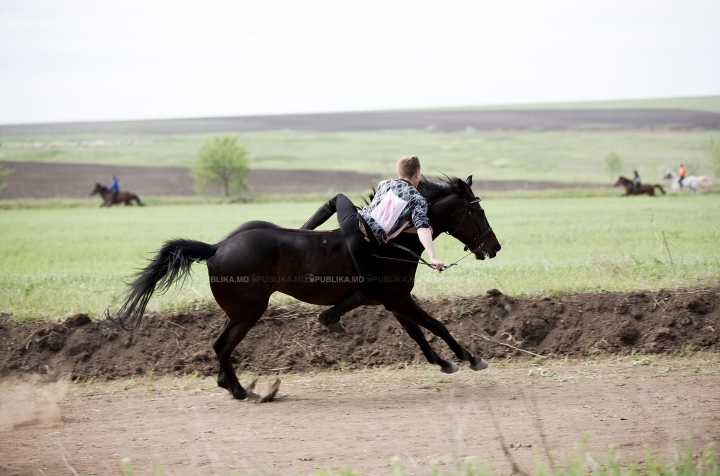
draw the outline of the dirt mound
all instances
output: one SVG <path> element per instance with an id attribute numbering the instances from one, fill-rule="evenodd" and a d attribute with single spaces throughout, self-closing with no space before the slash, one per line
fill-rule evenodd
<path id="1" fill-rule="evenodd" d="M 516 348 L 543 355 L 581 355 L 594 352 L 623 353 L 661 353 L 684 349 L 720 349 L 720 287 L 697 290 L 586 293 L 557 299 L 512 297 L 493 290 L 482 296 L 419 302 L 422 307 L 446 325 L 462 345 L 486 358 L 527 355 Z M 27 373 L 109 379 L 145 374 L 153 370 L 157 374 L 178 374 L 198 372 L 204 375 L 215 374 L 217 361 L 211 346 L 224 324 L 224 314 L 219 309 L 146 316 L 139 331 L 133 334 L 109 329 L 81 314 L 61 322 L 3 323 L 0 327 L 0 376 Z M 358 368 L 424 360 L 418 346 L 408 337 L 392 315 L 380 307 L 360 308 L 343 317 L 349 332 L 339 336 L 331 334 L 313 320 L 317 310 L 296 304 L 271 308 L 233 354 L 238 369 L 269 373 L 280 371 L 306 371 L 333 368 Z M 452 353 L 440 339 L 430 336 L 429 340 L 441 356 L 450 357 Z"/>

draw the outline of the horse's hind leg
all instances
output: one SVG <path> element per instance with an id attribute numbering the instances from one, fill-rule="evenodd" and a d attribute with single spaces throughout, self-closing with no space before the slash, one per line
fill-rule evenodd
<path id="1" fill-rule="evenodd" d="M 226 319 L 222 330 L 220 335 L 216 339 L 213 344 L 213 347 L 219 359 L 218 348 L 223 348 L 225 345 L 225 340 L 227 337 L 226 332 L 229 323 L 229 319 Z M 219 387 L 227 389 L 229 388 L 223 367 L 220 363 L 219 368 L 217 382 Z"/>
<path id="2" fill-rule="evenodd" d="M 267 298 L 259 302 L 256 298 L 255 303 L 248 303 L 240 298 L 239 305 L 220 305 L 229 317 L 223 330 L 213 344 L 220 366 L 218 377 L 218 385 L 229 390 L 235 399 L 246 399 L 249 393 L 241 385 L 235 373 L 231 360 L 232 353 L 235 348 L 251 328 L 256 324 L 267 308 L 268 304 Z"/>
<path id="3" fill-rule="evenodd" d="M 397 319 L 411 338 L 416 341 L 429 363 L 440 366 L 442 373 L 453 373 L 458 370 L 458 366 L 452 362 L 447 361 L 439 357 L 426 339 L 420 327 L 416 324 L 406 319 L 397 313 L 393 312 L 394 317 Z"/>
<path id="4" fill-rule="evenodd" d="M 482 370 L 488 367 L 487 362 L 480 358 L 475 356 L 462 347 L 452 336 L 446 327 L 442 323 L 435 319 L 418 306 L 409 294 L 400 299 L 389 303 L 385 303 L 385 308 L 394 313 L 396 312 L 406 319 L 427 329 L 438 337 L 442 338 L 459 359 L 469 362 L 472 370 Z"/>

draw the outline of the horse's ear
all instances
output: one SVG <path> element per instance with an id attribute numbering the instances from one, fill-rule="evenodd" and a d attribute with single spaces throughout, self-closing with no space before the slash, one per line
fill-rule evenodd
<path id="1" fill-rule="evenodd" d="M 467 183 L 468 187 L 471 187 L 472 185 L 472 175 L 470 175 L 466 180 L 466 185 Z"/>
<path id="2" fill-rule="evenodd" d="M 462 196 L 470 196 L 472 193 L 470 186 L 472 182 L 471 181 L 471 176 L 469 176 L 467 182 L 462 180 L 463 179 L 457 179 L 457 186 L 460 191 Z"/>

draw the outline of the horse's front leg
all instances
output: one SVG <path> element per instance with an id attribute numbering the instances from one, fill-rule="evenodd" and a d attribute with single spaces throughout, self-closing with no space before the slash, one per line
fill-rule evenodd
<path id="1" fill-rule="evenodd" d="M 476 357 L 460 345 L 452 336 L 446 327 L 440 322 L 428 314 L 416 304 L 409 294 L 397 300 L 386 304 L 385 308 L 394 313 L 398 313 L 403 317 L 412 322 L 427 329 L 434 334 L 444 340 L 449 347 L 454 352 L 458 359 L 469 362 L 472 370 L 482 370 L 488 367 L 488 363 L 480 357 Z"/>
<path id="2" fill-rule="evenodd" d="M 394 317 L 396 318 L 411 338 L 416 341 L 429 363 L 440 366 L 441 372 L 450 374 L 455 372 L 460 368 L 454 363 L 443 359 L 438 356 L 426 339 L 420 327 L 416 324 L 408 320 L 397 313 L 393 312 Z"/>

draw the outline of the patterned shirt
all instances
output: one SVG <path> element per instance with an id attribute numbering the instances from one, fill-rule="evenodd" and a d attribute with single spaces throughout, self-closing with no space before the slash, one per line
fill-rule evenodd
<path id="1" fill-rule="evenodd" d="M 386 243 L 393 238 L 407 226 L 411 225 L 418 229 L 431 227 L 427 215 L 428 205 L 425 199 L 412 184 L 402 179 L 395 179 L 381 182 L 371 203 L 362 209 L 359 213 L 371 229 L 379 243 Z M 396 219 L 392 209 L 387 213 L 382 209 L 389 203 L 393 206 L 392 200 L 401 205 L 397 208 L 399 214 Z M 386 228 L 382 227 L 380 214 L 384 214 L 383 218 L 390 218 L 384 223 Z M 399 210 L 405 204 L 401 211 Z"/>

